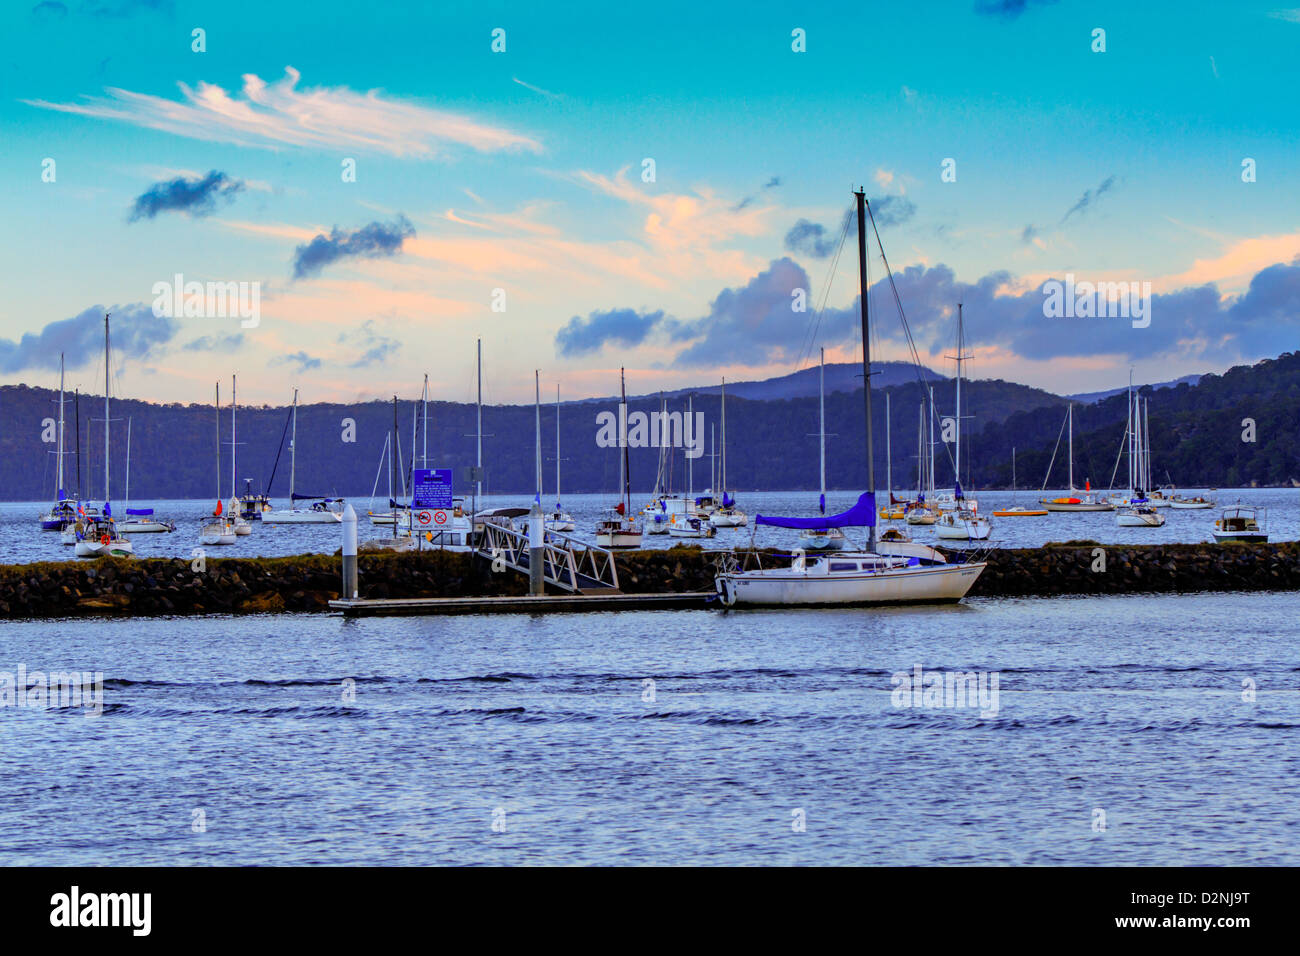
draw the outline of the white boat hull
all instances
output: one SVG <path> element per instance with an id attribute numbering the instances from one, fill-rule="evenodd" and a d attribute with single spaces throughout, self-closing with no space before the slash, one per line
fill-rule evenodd
<path id="1" fill-rule="evenodd" d="M 1268 543 L 1268 532 L 1230 532 L 1212 531 L 1216 543 Z"/>
<path id="2" fill-rule="evenodd" d="M 715 510 L 708 515 L 708 521 L 714 528 L 723 528 L 747 526 L 748 520 L 746 513 L 736 510 Z"/>
<path id="3" fill-rule="evenodd" d="M 949 540 L 985 540 L 989 538 L 991 533 L 991 522 L 982 517 L 963 518 L 951 513 L 944 516 L 934 527 L 939 538 Z"/>
<path id="4" fill-rule="evenodd" d="M 916 566 L 853 574 L 817 574 L 791 569 L 778 571 L 738 572 L 719 575 L 714 581 L 722 602 L 725 606 L 794 606 L 895 604 L 955 602 L 963 598 L 985 567 L 983 562 L 961 565 Z"/>
<path id="5" fill-rule="evenodd" d="M 616 532 L 598 532 L 595 539 L 597 546 L 608 548 L 636 548 L 640 546 L 642 539 L 640 531 L 618 531 Z"/>
<path id="6" fill-rule="evenodd" d="M 843 550 L 848 546 L 847 538 L 837 529 L 827 529 L 801 532 L 798 539 L 798 547 L 812 551 Z"/>
<path id="7" fill-rule="evenodd" d="M 1157 513 L 1136 514 L 1127 512 L 1122 512 L 1117 515 L 1117 525 L 1121 527 L 1159 527 L 1165 524 L 1165 517 Z"/>
<path id="8" fill-rule="evenodd" d="M 1212 509 L 1215 505 L 1214 501 L 1194 502 L 1185 502 L 1173 501 L 1170 506 L 1173 510 L 1203 510 Z"/>
<path id="9" fill-rule="evenodd" d="M 138 534 L 143 533 L 168 533 L 174 530 L 173 526 L 162 522 L 154 521 L 129 521 L 118 524 L 119 530 L 124 533 Z"/>
<path id="10" fill-rule="evenodd" d="M 910 525 L 925 526 L 931 526 L 935 524 L 937 519 L 935 513 L 927 508 L 911 509 L 907 511 L 905 518 L 906 523 Z"/>
<path id="11" fill-rule="evenodd" d="M 118 540 L 110 541 L 107 545 L 98 540 L 85 539 L 85 540 L 75 542 L 75 556 L 79 558 L 122 557 L 131 557 L 134 553 L 133 546 L 129 540 Z"/>
<path id="12" fill-rule="evenodd" d="M 330 511 L 290 510 L 292 511 L 274 511 L 264 512 L 261 519 L 264 524 L 334 524 L 341 523 L 342 519 L 341 513 Z"/>

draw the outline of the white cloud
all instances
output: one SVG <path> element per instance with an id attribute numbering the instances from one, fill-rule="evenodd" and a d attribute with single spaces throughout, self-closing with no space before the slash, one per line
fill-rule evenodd
<path id="1" fill-rule="evenodd" d="M 453 145 L 485 152 L 510 149 L 540 150 L 540 143 L 525 135 L 476 121 L 466 116 L 385 97 L 375 90 L 362 93 L 345 88 L 298 88 L 299 71 L 287 66 L 284 79 L 269 84 L 254 74 L 244 74 L 242 91 L 232 95 L 221 87 L 200 81 L 196 89 L 180 82 L 181 101 L 109 87 L 107 98 L 89 98 L 83 103 L 55 103 L 42 100 L 25 100 L 30 105 L 77 115 L 118 120 L 195 139 L 256 147 L 305 146 L 431 158 L 444 154 Z"/>

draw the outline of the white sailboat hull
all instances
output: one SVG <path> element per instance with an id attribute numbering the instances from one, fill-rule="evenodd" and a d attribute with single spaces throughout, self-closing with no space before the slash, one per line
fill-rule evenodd
<path id="1" fill-rule="evenodd" d="M 985 567 L 983 562 L 961 565 L 917 566 L 844 574 L 826 573 L 820 574 L 792 569 L 721 574 L 714 581 L 723 604 L 727 606 L 794 606 L 895 604 L 955 602 L 963 598 Z"/>
<path id="2" fill-rule="evenodd" d="M 731 509 L 720 509 L 712 512 L 708 515 L 708 521 L 714 528 L 747 526 L 748 522 L 747 515 L 742 511 Z"/>
<path id="3" fill-rule="evenodd" d="M 934 527 L 939 538 L 950 540 L 987 540 L 991 533 L 991 523 L 988 519 L 980 517 L 963 518 L 954 513 L 950 513 L 943 516 Z"/>
<path id="4" fill-rule="evenodd" d="M 143 533 L 169 533 L 175 529 L 172 525 L 160 521 L 144 520 L 142 521 L 129 521 L 119 524 L 119 530 L 124 533 L 138 534 Z"/>
<path id="5" fill-rule="evenodd" d="M 134 555 L 134 548 L 129 540 L 113 540 L 106 544 L 99 540 L 84 539 L 75 543 L 75 556 L 79 558 L 122 557 L 129 557 Z"/>
<path id="6" fill-rule="evenodd" d="M 613 548 L 635 548 L 640 546 L 642 540 L 641 531 L 601 531 L 596 534 L 595 542 L 599 547 Z"/>
<path id="7" fill-rule="evenodd" d="M 1144 513 L 1121 512 L 1116 516 L 1117 525 L 1121 527 L 1159 527 L 1165 524 L 1164 516 L 1154 512 Z"/>
<path id="8" fill-rule="evenodd" d="M 341 513 L 331 511 L 289 510 L 263 512 L 262 518 L 263 524 L 332 524 L 341 523 L 342 519 Z"/>

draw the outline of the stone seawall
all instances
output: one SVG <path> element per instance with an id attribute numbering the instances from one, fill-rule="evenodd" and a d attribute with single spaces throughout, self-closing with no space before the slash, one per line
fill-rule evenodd
<path id="1" fill-rule="evenodd" d="M 169 615 L 323 611 L 339 591 L 340 559 L 329 555 L 306 555 L 283 558 L 210 558 L 199 570 L 187 559 L 101 560 L 0 566 L 0 618 L 43 618 L 92 615 Z M 1088 541 L 1029 549 L 994 549 L 987 556 L 989 566 L 972 589 L 971 596 L 1009 596 L 1300 589 L 1300 542 L 1246 546 L 1198 544 L 1145 546 L 1096 545 Z M 377 598 L 526 595 L 527 579 L 514 571 L 492 572 L 489 563 L 466 553 L 427 552 L 415 554 L 363 554 L 359 560 L 361 597 Z M 666 550 L 628 552 L 617 556 L 621 589 L 627 593 L 659 593 L 712 590 L 719 554 L 694 547 L 677 547 Z"/>

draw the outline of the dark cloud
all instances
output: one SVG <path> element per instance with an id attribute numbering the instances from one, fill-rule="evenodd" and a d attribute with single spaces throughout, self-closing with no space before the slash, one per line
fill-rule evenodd
<path id="1" fill-rule="evenodd" d="M 212 170 L 203 178 L 178 177 L 174 179 L 156 183 L 136 198 L 129 220 L 133 222 L 143 218 L 153 219 L 159 212 L 172 211 L 183 212 L 192 216 L 204 216 L 214 212 L 218 198 L 228 202 L 244 189 L 244 182 L 229 177 L 223 172 Z"/>
<path id="2" fill-rule="evenodd" d="M 832 236 L 829 230 L 819 224 L 800 218 L 784 237 L 784 249 L 789 252 L 802 253 L 816 259 L 827 258 L 836 251 L 839 235 Z"/>
<path id="3" fill-rule="evenodd" d="M 192 351 L 211 351 L 228 352 L 236 350 L 244 344 L 244 334 L 242 333 L 204 336 L 185 344 L 182 349 Z"/>
<path id="4" fill-rule="evenodd" d="M 299 352 L 278 356 L 270 361 L 271 365 L 282 365 L 289 364 L 297 366 L 297 371 L 302 372 L 312 369 L 321 368 L 322 360 L 309 355 L 304 351 L 300 350 Z"/>
<path id="5" fill-rule="evenodd" d="M 1031 243 L 1039 234 L 1039 230 L 1034 225 L 1030 224 L 1024 227 L 1021 236 L 1022 243 L 1027 244 Z"/>
<path id="6" fill-rule="evenodd" d="M 558 356 L 573 357 L 598 351 L 607 344 L 630 346 L 640 345 L 656 329 L 671 321 L 663 311 L 643 312 L 625 308 L 591 312 L 586 319 L 574 315 L 557 333 L 555 342 Z"/>
<path id="7" fill-rule="evenodd" d="M 1174 354 L 1216 360 L 1254 360 L 1293 349 L 1300 338 L 1300 261 L 1278 264 L 1257 272 L 1244 295 L 1225 300 L 1213 283 L 1150 296 L 1150 326 L 1135 329 L 1131 318 L 1048 318 L 1042 286 L 1011 294 L 1015 277 L 1004 271 L 992 272 L 973 282 L 959 281 L 949 266 L 910 266 L 894 276 L 915 342 L 923 352 L 942 353 L 952 346 L 956 303 L 963 303 L 969 341 L 1008 351 L 1029 360 L 1117 355 L 1134 360 Z M 609 343 L 636 347 L 655 334 L 690 343 L 671 362 L 679 367 L 716 365 L 721 354 L 737 364 L 757 366 L 796 359 L 805 344 L 813 312 L 792 312 L 792 291 L 809 288 L 809 277 L 793 259 L 777 259 L 742 287 L 726 289 L 714 299 L 707 316 L 689 321 L 629 310 L 593 313 L 590 321 L 575 319 L 556 337 L 561 356 L 593 352 Z M 886 277 L 870 288 L 873 334 L 881 343 L 903 351 L 906 342 Z M 818 318 L 817 341 L 829 345 L 854 345 L 861 339 L 857 299 L 844 308 L 826 308 Z M 568 340 L 581 341 L 581 347 L 565 351 Z"/>
<path id="8" fill-rule="evenodd" d="M 82 366 L 102 356 L 105 311 L 111 313 L 112 345 L 115 354 L 136 359 L 150 357 L 158 347 L 172 340 L 180 325 L 172 318 L 155 316 L 151 305 L 135 303 L 107 308 L 101 305 L 91 306 L 76 316 L 51 322 L 37 333 L 25 333 L 18 342 L 0 338 L 0 372 L 11 373 L 26 369 L 58 369 L 61 352 L 65 357 L 65 364 L 71 368 Z"/>
<path id="9" fill-rule="evenodd" d="M 1081 214 L 1115 186 L 1117 177 L 1111 174 L 1094 189 L 1086 189 L 1078 201 L 1065 213 L 1061 220 L 1062 225 L 1074 214 Z"/>
<path id="10" fill-rule="evenodd" d="M 397 340 L 383 335 L 376 331 L 373 321 L 367 320 L 356 333 L 345 333 L 339 336 L 338 341 L 360 353 L 358 358 L 348 365 L 353 368 L 359 368 L 382 362 L 399 349 L 401 343 Z"/>
<path id="11" fill-rule="evenodd" d="M 975 12 L 979 14 L 997 17 L 1008 20 L 1016 19 L 1028 10 L 1029 6 L 1053 4 L 1056 0 L 976 0 L 975 7 Z"/>
<path id="12" fill-rule="evenodd" d="M 673 359 L 674 366 L 717 366 L 720 355 L 738 364 L 758 364 L 792 358 L 806 336 L 810 312 L 794 312 L 793 307 L 795 289 L 810 290 L 810 283 L 806 272 L 790 258 L 771 261 L 767 269 L 739 288 L 723 290 L 712 302 L 708 316 L 679 325 L 679 337 L 690 337 L 696 340 Z M 828 341 L 842 339 L 854 326 L 849 315 L 855 308 L 850 310 L 827 309 L 821 316 L 821 329 Z"/>
<path id="13" fill-rule="evenodd" d="M 295 252 L 293 274 L 295 279 L 317 274 L 327 265 L 344 258 L 377 258 L 395 255 L 401 248 L 405 240 L 415 236 L 415 230 L 405 216 L 399 215 L 392 225 L 375 221 L 350 233 L 334 227 L 329 236 L 318 234 L 307 244 L 298 246 Z"/>
<path id="14" fill-rule="evenodd" d="M 875 223 L 879 226 L 892 226 L 899 225 L 911 219 L 916 214 L 916 208 L 914 203 L 902 196 L 894 195 L 888 195 L 879 199 L 871 200 L 870 205 Z"/>
<path id="15" fill-rule="evenodd" d="M 761 187 L 760 191 L 766 191 L 780 186 L 782 181 L 779 176 L 774 175 Z M 740 211 L 752 204 L 752 203 L 758 197 L 754 196 L 747 196 L 733 207 L 733 211 Z"/>

